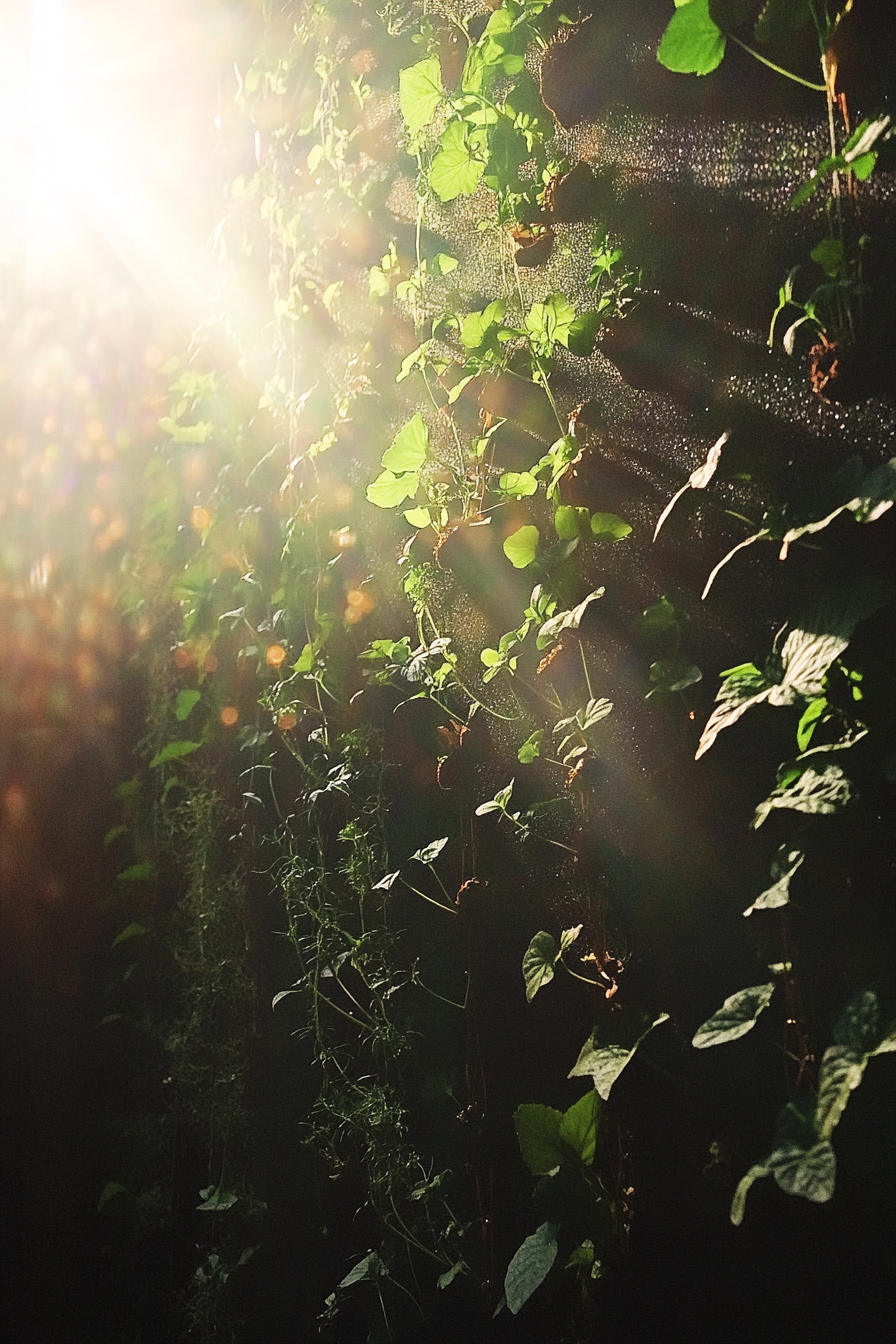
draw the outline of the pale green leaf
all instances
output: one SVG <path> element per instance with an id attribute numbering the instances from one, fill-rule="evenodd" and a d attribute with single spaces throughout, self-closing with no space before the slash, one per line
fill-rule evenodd
<path id="1" fill-rule="evenodd" d="M 186 443 L 204 443 L 209 439 L 213 431 L 212 422 L 202 421 L 186 426 L 178 424 L 175 420 L 169 417 L 164 417 L 159 420 L 159 427 L 176 441 Z"/>
<path id="2" fill-rule="evenodd" d="M 500 493 L 510 498 L 518 499 L 536 494 L 538 486 L 537 480 L 527 471 L 521 472 L 508 472 L 501 475 L 498 485 Z"/>
<path id="3" fill-rule="evenodd" d="M 407 498 L 412 498 L 416 493 L 419 483 L 418 474 L 410 472 L 397 476 L 391 471 L 385 469 L 376 480 L 367 486 L 366 497 L 369 502 L 381 508 L 390 508 L 397 507 Z"/>
<path id="4" fill-rule="evenodd" d="M 399 104 L 401 112 L 410 133 L 414 137 L 429 124 L 444 95 L 439 57 L 432 55 L 414 65 L 399 72 Z"/>
<path id="5" fill-rule="evenodd" d="M 839 1121 L 846 1106 L 851 1091 L 858 1087 L 862 1079 L 868 1055 L 858 1054 L 842 1045 L 833 1045 L 826 1050 L 821 1064 L 816 1112 L 816 1122 L 820 1136 L 828 1139 Z"/>
<path id="6" fill-rule="evenodd" d="M 430 512 L 427 508 L 421 507 L 405 511 L 404 516 L 405 521 L 414 528 L 421 529 L 431 525 L 432 521 Z"/>
<path id="7" fill-rule="evenodd" d="M 113 948 L 121 944 L 136 938 L 143 938 L 148 936 L 150 932 L 148 927 L 137 922 L 130 922 L 117 936 L 112 945 Z"/>
<path id="8" fill-rule="evenodd" d="M 805 859 L 805 852 L 785 844 L 780 846 L 771 867 L 771 875 L 774 880 L 773 885 L 763 891 L 753 904 L 743 912 L 748 917 L 753 911 L 783 907 L 789 902 L 789 888 L 791 879 Z"/>
<path id="9" fill-rule="evenodd" d="M 769 1004 L 775 988 L 775 981 L 751 987 L 726 998 L 721 1009 L 704 1023 L 693 1036 L 692 1044 L 697 1048 L 706 1048 L 738 1039 L 751 1030 L 760 1014 Z"/>
<path id="10" fill-rule="evenodd" d="M 668 1013 L 661 1013 L 641 1031 L 632 1044 L 607 1043 L 602 1045 L 597 1040 L 597 1029 L 583 1047 L 575 1064 L 567 1077 L 591 1076 L 598 1093 L 603 1100 L 607 1100 L 614 1083 L 634 1055 L 639 1045 L 654 1028 L 668 1019 Z M 625 1028 L 621 1026 L 616 1029 L 621 1034 Z M 631 1028 L 626 1034 L 631 1042 Z M 610 1030 L 615 1024 L 610 1023 L 606 1029 Z"/>

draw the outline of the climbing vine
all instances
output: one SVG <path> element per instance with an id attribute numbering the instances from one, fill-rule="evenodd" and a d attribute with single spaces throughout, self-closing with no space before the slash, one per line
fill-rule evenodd
<path id="1" fill-rule="evenodd" d="M 773 1017 L 788 1075 L 774 1139 L 733 1184 L 730 1219 L 740 1224 L 751 1184 L 770 1174 L 784 1191 L 823 1203 L 834 1194 L 833 1132 L 872 1058 L 895 1050 L 892 983 L 881 960 L 856 958 L 826 987 L 788 918 L 826 858 L 819 820 L 841 825 L 846 862 L 883 884 L 883 810 L 893 789 L 892 671 L 861 632 L 893 603 L 892 565 L 865 534 L 888 529 L 896 493 L 895 458 L 863 450 L 828 468 L 769 461 L 736 403 L 701 443 L 716 442 L 667 506 L 632 514 L 591 482 L 620 412 L 576 387 L 649 301 L 646 267 L 608 217 L 616 169 L 576 159 L 540 80 L 541 64 L 585 28 L 589 15 L 558 0 L 511 0 L 480 10 L 337 2 L 268 13 L 264 51 L 238 77 L 237 102 L 252 134 L 257 170 L 234 180 L 215 241 L 221 276 L 213 311 L 185 363 L 171 362 L 171 404 L 145 475 L 141 540 L 128 559 L 125 603 L 141 639 L 163 641 L 170 658 L 149 680 L 142 804 L 128 816 L 138 880 L 172 892 L 171 953 L 185 986 L 167 1041 L 181 1106 L 210 1126 L 209 1173 L 197 1210 L 243 1226 L 209 1239 L 193 1280 L 191 1337 L 211 1338 L 210 1288 L 249 1264 L 265 1203 L 236 1163 L 248 1018 L 272 1010 L 315 1080 L 300 1141 L 314 1153 L 322 1203 L 340 1185 L 361 1212 L 319 1302 L 324 1329 L 361 1310 L 373 1338 L 401 1337 L 464 1281 L 491 1312 L 519 1313 L 548 1281 L 576 1282 L 583 1313 L 625 1254 L 635 1192 L 627 1181 L 623 1071 L 636 1068 L 683 1026 L 697 1051 L 735 1041 Z M 637 711 L 698 759 L 742 719 L 787 718 L 785 758 L 743 828 L 770 835 L 770 886 L 751 895 L 749 927 L 776 919 L 778 932 L 756 934 L 764 981 L 733 993 L 698 1027 L 639 968 L 600 835 L 619 754 L 610 648 L 614 623 L 637 648 Z M 830 152 L 791 196 L 797 210 L 822 208 L 828 232 L 810 253 L 826 279 L 801 301 L 794 269 L 770 304 L 772 346 L 787 312 L 786 352 L 809 330 L 811 395 L 834 395 L 829 353 L 856 339 L 865 281 L 859 194 L 889 136 L 889 116 L 875 108 L 852 128 L 829 51 L 850 6 L 686 2 L 657 36 L 659 62 L 671 72 L 708 76 L 753 23 L 760 61 L 787 76 L 776 49 L 808 25 L 820 44 L 825 82 L 798 75 L 830 110 Z M 487 1050 L 489 981 L 475 930 L 501 876 L 484 852 L 491 847 L 565 897 L 552 903 L 527 888 L 513 916 L 517 997 L 533 1016 L 556 995 L 581 1044 L 554 1062 L 550 1096 L 493 1102 Z M 714 707 L 705 702 L 699 592 L 660 584 L 648 571 L 670 542 L 714 552 L 701 596 L 708 601 L 767 542 L 798 576 L 768 598 L 779 631 L 768 649 L 724 671 Z M 537 1179 L 525 1240 L 501 1221 L 495 1154 L 516 1128 L 517 1187 Z M 247 912 L 249 889 L 262 889 L 279 939 L 273 994 L 250 1006 L 250 965 L 265 934 Z M 121 938 L 153 943 L 152 898 L 134 899 Z M 211 354 L 224 332 L 238 353 L 228 371 Z M 573 259 L 565 287 L 551 268 L 555 251 Z M 246 297 L 266 292 L 263 324 Z M 748 655 L 726 634 L 726 658 Z M 731 546 L 731 519 L 750 534 Z M 472 249 L 488 258 L 470 279 Z"/>

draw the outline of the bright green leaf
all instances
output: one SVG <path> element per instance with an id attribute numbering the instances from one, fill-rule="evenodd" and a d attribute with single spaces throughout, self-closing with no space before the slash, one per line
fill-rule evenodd
<path id="1" fill-rule="evenodd" d="M 706 75 L 718 67 L 725 54 L 726 38 L 709 14 L 709 0 L 691 0 L 677 9 L 662 36 L 656 57 L 664 67 L 676 73 Z"/>
<path id="2" fill-rule="evenodd" d="M 525 743 L 523 743 L 518 752 L 518 760 L 522 763 L 527 764 L 531 763 L 540 756 L 540 749 L 544 733 L 544 729 L 539 729 L 532 733 Z"/>
<path id="3" fill-rule="evenodd" d="M 504 540 L 503 547 L 504 554 L 515 568 L 522 569 L 533 563 L 536 557 L 540 538 L 538 528 L 533 525 L 524 525 Z"/>
<path id="4" fill-rule="evenodd" d="M 611 513 L 594 512 L 591 517 L 591 531 L 598 540 L 610 540 L 616 543 L 628 536 L 632 531 L 632 526 L 616 515 Z"/>
<path id="5" fill-rule="evenodd" d="M 382 467 L 397 475 L 404 472 L 418 472 L 424 463 L 429 446 L 429 429 L 418 411 L 405 426 L 399 431 L 390 447 L 382 456 Z"/>
<path id="6" fill-rule="evenodd" d="M 477 148 L 471 143 L 464 122 L 452 121 L 441 136 L 440 149 L 433 160 L 430 169 L 430 185 L 440 200 L 447 203 L 460 195 L 470 195 L 476 190 L 484 170 L 485 162 Z"/>
<path id="7" fill-rule="evenodd" d="M 576 1154 L 585 1165 L 592 1165 L 595 1156 L 598 1118 L 600 1109 L 600 1101 L 597 1091 L 593 1088 L 564 1113 L 560 1123 L 559 1136 Z"/>
<path id="8" fill-rule="evenodd" d="M 201 694 L 198 690 L 184 689 L 179 692 L 174 710 L 175 718 L 179 721 L 185 721 L 201 698 Z"/>
<path id="9" fill-rule="evenodd" d="M 201 421 L 189 426 L 180 425 L 173 419 L 169 417 L 164 417 L 159 420 L 159 428 L 170 435 L 176 441 L 186 443 L 205 443 L 210 437 L 213 430 L 212 422 Z"/>
<path id="10" fill-rule="evenodd" d="M 518 499 L 536 494 L 538 486 L 537 480 L 527 471 L 521 472 L 508 472 L 501 475 L 498 486 L 501 493 L 509 498 Z"/>

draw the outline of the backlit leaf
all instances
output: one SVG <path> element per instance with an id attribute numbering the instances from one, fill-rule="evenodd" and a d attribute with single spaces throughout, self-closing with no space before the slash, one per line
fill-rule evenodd
<path id="1" fill-rule="evenodd" d="M 806 858 L 804 852 L 785 844 L 780 846 L 776 857 L 771 866 L 771 875 L 774 880 L 773 885 L 766 889 L 744 913 L 746 917 L 756 910 L 779 908 L 789 903 L 789 886 L 791 879 Z"/>
<path id="2" fill-rule="evenodd" d="M 415 136 L 430 123 L 437 107 L 444 97 L 439 56 L 431 55 L 415 65 L 399 71 L 399 104 L 401 112 L 410 133 Z"/>
<path id="3" fill-rule="evenodd" d="M 668 1014 L 663 1013 L 658 1016 L 637 1037 L 633 1044 L 600 1044 L 596 1038 L 597 1032 L 585 1043 L 573 1068 L 567 1077 L 591 1076 L 599 1096 L 604 1100 L 608 1099 L 614 1083 L 634 1055 L 639 1045 L 654 1028 L 668 1019 Z"/>
<path id="4" fill-rule="evenodd" d="M 366 497 L 369 502 L 381 508 L 394 508 L 415 495 L 419 485 L 418 475 L 414 472 L 407 472 L 397 477 L 391 470 L 384 470 L 376 480 L 367 486 Z"/>
<path id="5" fill-rule="evenodd" d="M 481 153 L 468 135 L 465 125 L 459 121 L 453 121 L 447 127 L 441 138 L 439 150 L 431 164 L 429 178 L 431 187 L 440 200 L 447 203 L 461 195 L 471 195 L 476 189 L 484 171 L 485 163 Z"/>
<path id="6" fill-rule="evenodd" d="M 504 554 L 515 568 L 522 569 L 533 563 L 536 557 L 539 541 L 539 529 L 533 525 L 524 525 L 505 539 L 503 546 Z"/>
<path id="7" fill-rule="evenodd" d="M 429 444 L 429 429 L 418 411 L 405 426 L 399 431 L 390 447 L 382 456 L 382 466 L 396 475 L 405 472 L 418 472 L 425 462 Z"/>

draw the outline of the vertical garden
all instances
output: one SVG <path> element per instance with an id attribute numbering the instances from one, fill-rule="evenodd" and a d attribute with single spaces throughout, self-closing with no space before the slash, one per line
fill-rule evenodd
<path id="1" fill-rule="evenodd" d="M 4 258 L 2 396 L 2 871 L 9 961 L 4 983 L 10 1236 L 22 1243 L 5 1291 L 19 1341 L 213 1342 L 482 1340 L 677 1344 L 891 1338 L 896 1324 L 896 678 L 896 129 L 888 5 L 860 0 L 261 0 L 193 6 L 200 24 L 226 12 L 236 34 L 207 58 L 218 90 L 212 194 L 202 307 L 183 317 L 190 265 L 167 294 L 126 249 L 36 299 L 13 257 Z M 54 1149 L 66 1156 L 65 1190 L 34 1174 Z"/>

